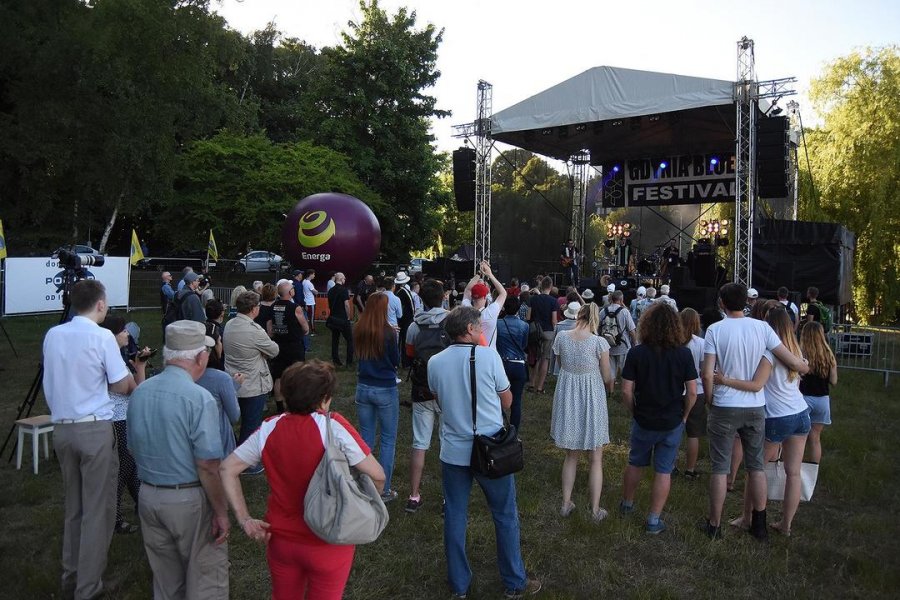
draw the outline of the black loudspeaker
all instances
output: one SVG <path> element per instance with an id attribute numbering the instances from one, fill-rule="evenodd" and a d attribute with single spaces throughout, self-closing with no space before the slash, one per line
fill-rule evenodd
<path id="1" fill-rule="evenodd" d="M 784 198 L 788 196 L 789 190 L 790 165 L 789 154 L 789 122 L 787 116 L 760 118 L 757 125 L 757 186 L 759 198 Z"/>
<path id="2" fill-rule="evenodd" d="M 700 255 L 695 257 L 693 275 L 695 284 L 701 287 L 712 287 L 716 285 L 716 274 L 715 257 L 712 255 Z"/>
<path id="3" fill-rule="evenodd" d="M 688 271 L 686 267 L 682 266 L 678 266 L 673 269 L 671 279 L 671 284 L 676 287 L 683 287 L 688 285 Z"/>
<path id="4" fill-rule="evenodd" d="M 717 289 L 714 287 L 688 287 L 680 289 L 675 289 L 672 296 L 677 302 L 679 310 L 687 307 L 694 308 L 698 313 L 702 313 L 705 309 L 717 306 Z"/>
<path id="5" fill-rule="evenodd" d="M 454 193 L 458 212 L 474 211 L 476 202 L 476 163 L 476 153 L 474 149 L 467 147 L 461 147 L 453 152 Z"/>

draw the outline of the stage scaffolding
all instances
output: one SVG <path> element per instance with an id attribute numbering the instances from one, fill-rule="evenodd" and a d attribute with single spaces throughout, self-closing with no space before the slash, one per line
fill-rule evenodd
<path id="1" fill-rule="evenodd" d="M 794 77 L 758 82 L 755 72 L 754 41 L 745 36 L 737 42 L 737 77 L 734 87 L 734 98 L 736 110 L 736 194 L 734 224 L 734 281 L 752 287 L 752 264 L 754 224 L 757 219 L 756 143 L 756 125 L 760 99 L 777 99 L 797 93 L 791 86 L 797 81 Z M 492 85 L 484 80 L 478 80 L 476 116 L 475 122 L 454 126 L 454 137 L 474 140 L 476 153 L 475 264 L 476 272 L 480 262 L 491 258 L 491 157 L 493 146 L 491 135 L 492 101 Z M 585 206 L 590 168 L 590 156 L 588 151 L 583 151 L 570 157 L 568 161 L 572 191 L 572 208 L 570 224 L 570 235 L 582 248 L 585 234 Z"/>

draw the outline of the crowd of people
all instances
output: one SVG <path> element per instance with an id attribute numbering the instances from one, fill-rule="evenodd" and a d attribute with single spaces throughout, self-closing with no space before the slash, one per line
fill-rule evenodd
<path id="1" fill-rule="evenodd" d="M 330 545 L 317 537 L 303 520 L 305 492 L 325 451 L 327 419 L 349 464 L 372 478 L 383 502 L 391 503 L 407 490 L 404 512 L 415 515 L 425 503 L 421 486 L 427 453 L 437 428 L 440 448 L 443 530 L 448 585 L 454 597 L 466 598 L 473 575 L 465 552 L 469 499 L 473 482 L 481 486 L 496 529 L 497 565 L 507 599 L 538 593 L 541 582 L 524 568 L 514 474 L 492 479 L 470 469 L 473 437 L 523 425 L 525 391 L 543 395 L 554 380 L 549 436 L 565 454 L 561 467 L 560 518 L 569 518 L 576 509 L 576 474 L 581 454 L 588 455 L 588 516 L 598 524 L 610 515 L 603 503 L 603 450 L 610 441 L 608 402 L 617 397 L 632 417 L 628 456 L 617 513 L 625 517 L 637 511 L 635 496 L 645 468 L 652 466 L 654 475 L 643 529 L 654 536 L 667 530 L 662 517 L 683 439 L 685 444 L 684 478 L 697 479 L 702 437 L 709 439 L 709 506 L 700 528 L 713 540 L 722 537 L 723 505 L 742 464 L 746 473 L 744 512 L 729 523 L 764 541 L 770 528 L 788 536 L 799 505 L 801 461 L 821 461 L 821 433 L 830 420 L 829 388 L 837 383 L 836 362 L 826 338 L 827 314 L 814 287 L 807 292 L 811 307 L 802 318 L 784 288 L 769 302 L 740 284 L 724 284 L 715 307 L 679 310 L 668 286 L 639 288 L 629 305 L 614 284 L 597 291 L 572 286 L 561 294 L 547 275 L 503 286 L 486 261 L 466 284 L 457 286 L 416 274 L 364 278 L 351 293 L 343 273 L 333 273 L 326 286 L 329 314 L 323 325 L 332 332 L 331 362 L 307 359 L 316 318 L 314 271 L 296 272 L 293 278 L 235 288 L 227 305 L 206 293 L 203 278 L 187 269 L 175 288 L 170 273 L 163 273 L 160 295 L 164 316 L 163 371 L 148 377 L 149 349 L 140 349 L 121 316 L 108 314 L 104 286 L 94 279 L 77 282 L 71 292 L 72 321 L 51 329 L 44 340 L 45 387 L 66 494 L 62 586 L 67 597 L 94 598 L 103 592 L 102 576 L 112 535 L 140 532 L 152 571 L 154 598 L 228 598 L 230 509 L 245 536 L 265 542 L 274 598 L 341 598 L 352 566 L 355 547 Z M 359 429 L 330 408 L 337 387 L 336 367 L 356 370 L 355 406 Z M 782 515 L 771 527 L 767 520 L 766 463 L 781 456 L 786 477 Z M 254 517 L 244 499 L 240 475 L 265 477 L 270 492 L 264 517 Z M 401 406 L 410 408 L 412 434 L 408 478 L 394 473 Z M 121 506 L 125 489 L 135 502 L 140 525 L 126 523 Z M 264 419 L 272 395 L 275 409 Z"/>

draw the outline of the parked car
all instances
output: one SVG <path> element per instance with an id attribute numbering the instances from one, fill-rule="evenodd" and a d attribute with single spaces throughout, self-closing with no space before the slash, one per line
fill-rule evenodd
<path id="1" fill-rule="evenodd" d="M 235 265 L 235 269 L 239 272 L 273 272 L 280 268 L 282 261 L 282 257 L 272 252 L 259 250 L 255 250 L 249 252 L 240 258 Z"/>
<path id="2" fill-rule="evenodd" d="M 79 255 L 96 256 L 101 256 L 101 253 L 97 250 L 88 245 L 76 244 L 78 245 L 66 246 L 62 246 L 55 251 L 54 251 L 53 255 L 56 255 L 60 250 L 65 249 L 75 253 Z"/>
<path id="3" fill-rule="evenodd" d="M 422 271 L 423 263 L 428 259 L 424 258 L 417 258 L 419 257 L 410 259 L 409 269 L 409 273 L 412 274 L 417 273 Z"/>

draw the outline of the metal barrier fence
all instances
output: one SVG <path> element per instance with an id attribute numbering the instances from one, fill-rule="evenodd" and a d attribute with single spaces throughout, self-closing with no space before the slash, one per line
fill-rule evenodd
<path id="1" fill-rule="evenodd" d="M 252 283 L 257 280 L 267 283 L 274 283 L 280 278 L 290 278 L 290 272 L 251 272 L 247 273 L 226 269 L 216 269 L 209 272 L 214 296 L 225 304 L 229 304 L 234 286 L 243 285 L 248 289 L 252 289 Z M 162 285 L 161 272 L 154 270 L 132 269 L 130 278 L 129 297 L 129 309 L 154 309 L 161 310 L 160 290 Z M 175 286 L 182 276 L 180 271 L 171 271 Z"/>
<path id="2" fill-rule="evenodd" d="M 884 327 L 844 326 L 837 326 L 833 332 L 828 335 L 829 341 L 836 357 L 838 368 L 854 369 L 884 373 L 884 382 L 886 387 L 891 373 L 900 373 L 900 328 Z"/>

